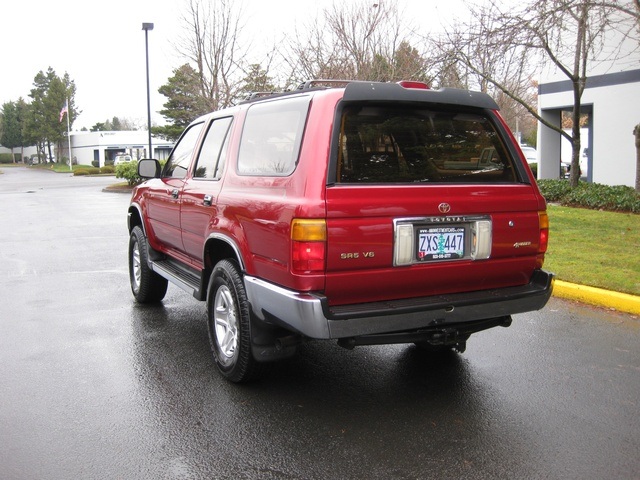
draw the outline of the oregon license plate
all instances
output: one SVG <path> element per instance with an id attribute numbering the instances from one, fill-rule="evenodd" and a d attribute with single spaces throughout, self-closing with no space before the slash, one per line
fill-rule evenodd
<path id="1" fill-rule="evenodd" d="M 450 260 L 463 258 L 465 254 L 465 228 L 458 226 L 435 226 L 431 227 L 422 227 L 418 229 L 417 254 L 418 261 L 446 260 Z"/>

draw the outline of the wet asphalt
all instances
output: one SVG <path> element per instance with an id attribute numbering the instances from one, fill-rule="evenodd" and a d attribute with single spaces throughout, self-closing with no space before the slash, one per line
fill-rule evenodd
<path id="1" fill-rule="evenodd" d="M 77 177 L 21 168 L 0 168 L 0 357 L 0 479 L 427 479 L 431 478 L 640 479 L 640 319 L 628 315 L 555 299 L 542 311 L 515 316 L 512 327 L 494 329 L 471 337 L 466 352 L 435 359 L 408 345 L 361 347 L 349 352 L 328 341 L 302 345 L 296 358 L 276 364 L 259 382 L 241 386 L 228 383 L 217 374 L 208 348 L 204 305 L 172 285 L 161 307 L 142 307 L 134 303 L 128 284 L 126 212 L 129 195 L 103 192 L 102 188 L 117 181 L 112 177 Z"/>

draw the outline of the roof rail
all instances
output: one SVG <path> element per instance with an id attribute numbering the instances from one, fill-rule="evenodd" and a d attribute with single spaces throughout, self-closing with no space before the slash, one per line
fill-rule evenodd
<path id="1" fill-rule="evenodd" d="M 364 81 L 351 80 L 319 79 L 314 80 L 309 80 L 299 84 L 295 89 L 282 91 L 264 91 L 250 92 L 239 101 L 239 103 L 246 103 L 266 97 L 275 96 L 280 96 L 289 95 L 301 90 L 321 89 L 345 87 L 350 83 L 361 83 Z"/>
<path id="2" fill-rule="evenodd" d="M 303 90 L 320 87 L 329 88 L 343 87 L 355 80 L 345 80 L 323 79 L 318 79 L 314 80 L 309 80 L 300 84 L 295 90 Z"/>
<path id="3" fill-rule="evenodd" d="M 247 95 L 243 100 L 244 101 L 248 101 L 277 94 L 282 92 L 267 91 L 263 91 L 261 92 L 249 92 Z"/>

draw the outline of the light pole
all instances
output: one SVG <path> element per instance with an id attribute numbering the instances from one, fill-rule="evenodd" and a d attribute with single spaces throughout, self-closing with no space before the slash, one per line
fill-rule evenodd
<path id="1" fill-rule="evenodd" d="M 149 147 L 148 158 L 153 158 L 151 128 L 150 94 L 149 69 L 148 39 L 148 31 L 153 30 L 155 24 L 151 23 L 142 23 L 142 28 L 145 32 L 145 41 L 146 63 L 147 92 L 147 106 L 148 128 L 148 139 Z"/>

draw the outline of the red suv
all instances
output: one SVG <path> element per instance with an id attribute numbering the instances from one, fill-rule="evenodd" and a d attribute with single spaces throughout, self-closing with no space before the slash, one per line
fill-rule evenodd
<path id="1" fill-rule="evenodd" d="M 137 168 L 140 176 L 148 179 L 134 190 L 129 211 L 129 264 L 132 293 L 138 302 L 158 302 L 165 296 L 168 280 L 207 303 L 209 334 L 215 363 L 226 378 L 237 383 L 255 377 L 265 363 L 292 355 L 300 342 L 310 339 L 335 339 L 342 347 L 411 342 L 426 350 L 464 349 L 470 334 L 493 327 L 511 325 L 511 315 L 542 308 L 551 296 L 553 275 L 542 269 L 548 238 L 547 208 L 524 156 L 499 114 L 497 104 L 486 94 L 452 89 L 432 90 L 422 83 L 308 82 L 295 91 L 262 97 L 198 118 L 184 132 L 163 169 L 156 160 L 141 160 Z"/>

